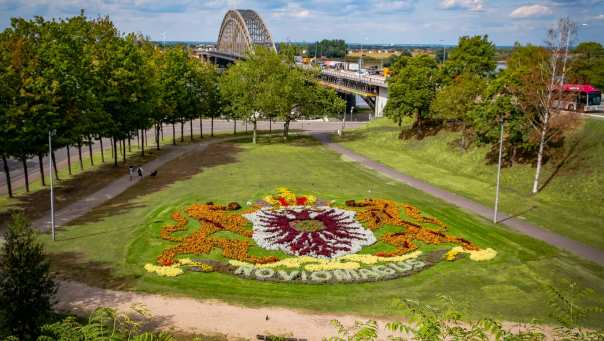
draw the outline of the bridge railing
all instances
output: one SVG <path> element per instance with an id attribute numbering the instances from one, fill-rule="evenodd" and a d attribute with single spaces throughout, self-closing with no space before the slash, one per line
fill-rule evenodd
<path id="1" fill-rule="evenodd" d="M 347 79 L 360 82 L 383 87 L 388 87 L 385 77 L 372 75 L 363 75 L 356 73 L 352 71 L 339 70 L 325 69 L 320 70 L 323 74 L 330 75 L 336 77 L 346 78 Z"/>

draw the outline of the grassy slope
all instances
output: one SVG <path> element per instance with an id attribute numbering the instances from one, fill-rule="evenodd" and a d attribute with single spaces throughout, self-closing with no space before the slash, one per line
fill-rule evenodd
<path id="1" fill-rule="evenodd" d="M 502 171 L 501 209 L 506 213 L 518 215 L 536 224 L 588 244 L 604 249 L 604 164 L 604 120 L 588 119 L 575 135 L 567 140 L 564 153 L 570 157 L 538 195 L 530 195 L 535 169 L 529 165 L 515 165 Z M 420 141 L 414 139 L 402 141 L 397 138 L 399 129 L 388 120 L 382 119 L 335 139 L 348 148 L 400 171 L 490 206 L 494 204 L 496 165 L 486 165 L 484 156 L 487 151 L 486 147 L 472 147 L 464 153 L 452 142 L 459 138 L 459 133 L 443 132 Z M 545 166 L 542 183 L 553 174 L 560 161 L 553 161 Z"/>
<path id="2" fill-rule="evenodd" d="M 86 270 L 108 266 L 114 276 L 132 276 L 131 287 L 142 291 L 181 294 L 203 298 L 216 298 L 249 305 L 280 305 L 317 311 L 389 316 L 396 313 L 389 304 L 394 297 L 416 298 L 428 303 L 436 303 L 438 294 L 450 295 L 459 302 L 468 302 L 472 308 L 471 317 L 488 316 L 510 320 L 526 320 L 533 317 L 548 320 L 542 284 L 556 284 L 562 278 L 569 278 L 600 293 L 604 292 L 604 269 L 586 264 L 545 244 L 500 228 L 408 187 L 395 183 L 345 161 L 319 146 L 302 145 L 316 142 L 297 139 L 298 143 L 265 145 L 236 144 L 239 151 L 230 155 L 228 162 L 204 168 L 201 172 L 188 180 L 177 182 L 160 191 L 139 198 L 120 208 L 116 207 L 113 213 L 84 225 L 72 226 L 60 232 L 58 242 L 46 242 L 51 252 L 72 252 L 77 256 L 74 260 L 83 271 L 77 274 L 79 279 L 84 279 Z M 334 199 L 341 203 L 346 199 L 368 197 L 393 199 L 419 206 L 425 213 L 438 217 L 451 226 L 450 233 L 467 238 L 482 246 L 495 248 L 500 254 L 492 261 L 479 263 L 466 259 L 452 263 L 442 262 L 432 268 L 406 278 L 367 284 L 311 285 L 297 284 L 291 285 L 245 280 L 219 273 L 202 274 L 188 273 L 176 278 L 163 278 L 143 272 L 144 263 L 153 262 L 162 249 L 172 244 L 158 238 L 160 227 L 170 222 L 170 212 L 196 202 L 253 201 L 273 191 L 276 186 L 285 186 L 302 193 L 314 193 L 325 199 Z M 97 285 L 103 285 L 106 280 L 98 280 Z M 595 319 L 592 324 L 603 323 Z"/>

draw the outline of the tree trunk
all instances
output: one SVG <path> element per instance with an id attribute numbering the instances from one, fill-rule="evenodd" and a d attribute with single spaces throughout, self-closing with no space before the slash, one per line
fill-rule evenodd
<path id="1" fill-rule="evenodd" d="M 202 116 L 199 117 L 200 123 L 200 138 L 203 138 L 203 127 Z"/>
<path id="2" fill-rule="evenodd" d="M 72 175 L 71 163 L 70 146 L 68 143 L 66 146 L 67 157 L 68 169 L 68 174 L 71 175 Z"/>
<path id="3" fill-rule="evenodd" d="M 193 125 L 193 119 L 191 119 L 190 122 L 190 141 L 193 141 L 194 140 Z"/>
<path id="4" fill-rule="evenodd" d="M 236 129 L 236 124 L 237 122 L 235 118 L 234 120 L 233 133 L 235 136 L 237 132 Z"/>
<path id="5" fill-rule="evenodd" d="M 179 123 L 181 123 L 181 142 L 184 142 L 184 120 L 183 120 Z"/>
<path id="6" fill-rule="evenodd" d="M 115 143 L 113 137 L 111 137 L 110 140 L 110 146 L 111 154 L 111 158 L 114 159 L 114 147 L 113 147 Z"/>
<path id="7" fill-rule="evenodd" d="M 160 123 L 156 123 L 156 129 L 155 127 L 156 132 L 155 136 L 156 148 L 158 150 L 160 150 L 160 139 L 159 141 L 160 133 Z"/>
<path id="8" fill-rule="evenodd" d="M 9 197 L 13 198 L 12 186 L 10 174 L 10 168 L 9 170 L 7 159 L 5 154 L 2 154 L 3 165 L 6 179 L 7 189 Z"/>
<path id="9" fill-rule="evenodd" d="M 290 121 L 289 119 L 286 119 L 284 123 L 283 140 L 287 142 L 288 136 Z"/>
<path id="10" fill-rule="evenodd" d="M 465 139 L 466 129 L 466 125 L 465 120 L 462 124 L 462 128 L 461 145 L 461 149 L 465 151 Z"/>
<path id="11" fill-rule="evenodd" d="M 173 145 L 176 145 L 176 138 L 175 127 L 175 123 L 172 123 L 173 139 Z"/>
<path id="12" fill-rule="evenodd" d="M 144 156 L 145 154 L 145 140 L 146 134 L 144 134 L 141 136 L 142 140 L 142 145 L 141 152 L 141 156 Z M 137 137 L 138 135 L 138 130 L 137 132 Z"/>
<path id="13" fill-rule="evenodd" d="M 131 150 L 131 135 L 130 137 L 129 135 L 127 144 L 128 146 L 128 151 L 130 154 Z"/>
<path id="14" fill-rule="evenodd" d="M 101 155 L 101 160 L 103 164 L 105 162 L 104 155 L 103 139 L 101 136 L 99 139 Z"/>
<path id="15" fill-rule="evenodd" d="M 89 154 L 91 166 L 94 166 L 93 154 L 92 145 L 92 139 L 89 135 L 88 140 Z"/>
<path id="16" fill-rule="evenodd" d="M 537 158 L 537 162 L 535 176 L 533 186 L 532 193 L 535 194 L 539 191 L 539 180 L 542 168 L 543 155 L 548 127 L 550 114 L 548 109 L 544 115 L 544 120 L 541 132 L 539 148 Z"/>
<path id="17" fill-rule="evenodd" d="M 254 118 L 253 123 L 253 144 L 256 144 L 257 134 L 257 122 Z"/>
<path id="18" fill-rule="evenodd" d="M 160 129 L 161 137 L 162 141 L 164 138 L 163 125 L 164 124 L 160 123 Z"/>
<path id="19" fill-rule="evenodd" d="M 421 112 L 418 111 L 416 114 L 416 118 L 414 123 L 412 127 L 416 129 L 416 133 L 418 137 L 422 136 L 423 134 L 422 125 Z"/>
<path id="20" fill-rule="evenodd" d="M 21 158 L 24 171 L 25 182 L 26 192 L 29 192 L 29 182 L 27 164 L 27 158 L 24 156 Z"/>
<path id="21" fill-rule="evenodd" d="M 43 157 L 42 153 L 38 153 L 39 168 L 41 177 L 41 181 L 43 186 L 46 186 L 45 179 L 44 168 L 43 161 Z"/>
<path id="22" fill-rule="evenodd" d="M 122 162 L 126 163 L 126 143 L 125 139 L 122 139 Z"/>
<path id="23" fill-rule="evenodd" d="M 141 144 L 140 139 L 141 135 L 139 131 L 137 129 L 137 145 L 140 151 L 141 147 Z"/>
<path id="24" fill-rule="evenodd" d="M 57 180 L 60 180 L 59 176 L 56 162 L 56 158 L 54 150 L 52 150 L 51 153 L 50 158 L 51 156 L 51 161 L 52 163 L 55 176 L 56 181 Z"/>
<path id="25" fill-rule="evenodd" d="M 78 141 L 78 153 L 79 159 L 80 169 L 82 172 L 84 168 L 83 167 L 82 150 L 81 145 L 81 141 Z"/>
<path id="26" fill-rule="evenodd" d="M 269 117 L 269 143 L 273 142 L 272 141 L 272 117 Z"/>
<path id="27" fill-rule="evenodd" d="M 214 135 L 214 116 L 211 116 L 211 137 L 215 136 Z"/>
<path id="28" fill-rule="evenodd" d="M 114 167 L 117 167 L 118 165 L 118 161 L 117 146 L 117 142 L 115 137 L 113 137 L 112 140 L 112 144 L 113 146 L 112 151 L 114 162 Z"/>

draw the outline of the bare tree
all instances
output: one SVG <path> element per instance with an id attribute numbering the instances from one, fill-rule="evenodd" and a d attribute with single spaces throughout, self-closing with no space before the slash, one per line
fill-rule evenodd
<path id="1" fill-rule="evenodd" d="M 549 60 L 544 60 L 539 71 L 540 75 L 540 83 L 544 85 L 533 84 L 535 91 L 533 99 L 536 100 L 534 107 L 535 116 L 532 123 L 539 133 L 539 144 L 536 169 L 533 185 L 532 192 L 536 194 L 539 190 L 539 182 L 542 169 L 544 150 L 548 141 L 552 136 L 550 130 L 553 116 L 560 115 L 561 109 L 559 104 L 562 99 L 562 87 L 566 74 L 569 49 L 576 35 L 576 24 L 568 18 L 563 18 L 558 21 L 557 26 L 548 31 L 548 37 L 546 43 L 550 53 Z M 553 100 L 557 93 L 557 101 Z"/>

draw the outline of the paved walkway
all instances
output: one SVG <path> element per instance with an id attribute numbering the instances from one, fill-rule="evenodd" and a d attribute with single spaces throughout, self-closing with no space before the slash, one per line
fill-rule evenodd
<path id="1" fill-rule="evenodd" d="M 493 209 L 471 200 L 453 193 L 434 186 L 426 182 L 405 174 L 362 156 L 338 144 L 331 142 L 329 134 L 323 133 L 314 133 L 312 135 L 333 151 L 346 157 L 368 168 L 378 172 L 388 177 L 429 194 L 456 206 L 490 220 L 493 218 Z M 604 266 L 604 251 L 599 250 L 583 243 L 576 241 L 500 212 L 498 216 L 499 223 L 505 225 L 513 230 L 529 236 L 543 241 L 549 244 Z"/>
<path id="2" fill-rule="evenodd" d="M 135 184 L 139 181 L 138 177 L 134 176 L 132 181 L 128 175 L 124 175 L 111 183 L 102 189 L 66 207 L 55 212 L 55 225 L 60 226 L 65 224 L 80 217 L 109 200 L 119 195 Z M 141 166 L 147 174 L 186 153 L 193 151 L 200 151 L 206 148 L 210 144 L 221 142 L 242 137 L 228 137 L 224 138 L 213 139 L 202 142 L 185 145 L 166 146 L 163 148 L 169 149 L 157 158 Z M 46 216 L 37 220 L 33 221 L 32 225 L 42 231 L 48 231 L 51 229 L 50 218 L 50 211 Z"/>

